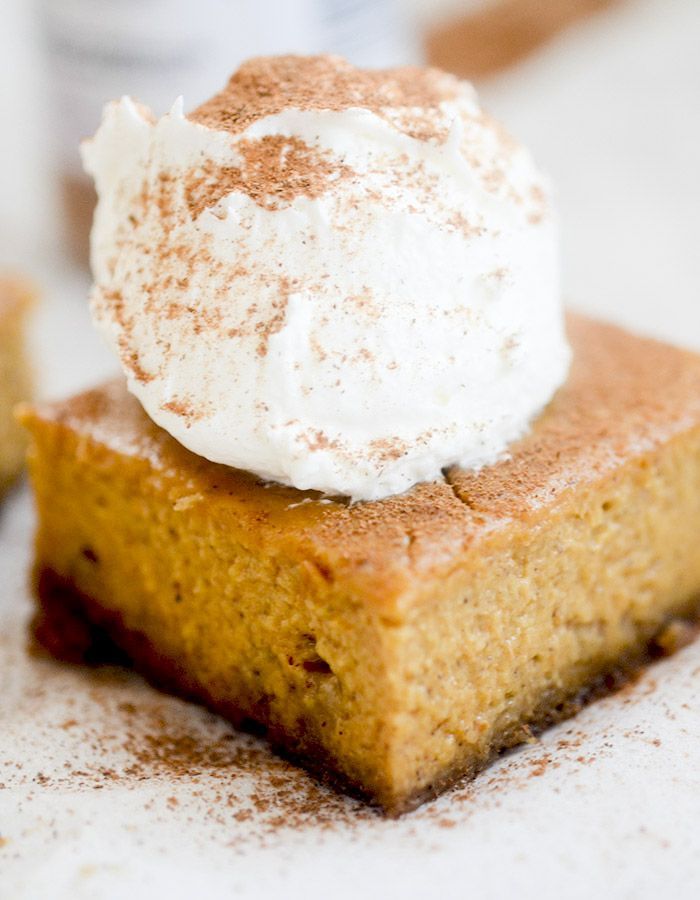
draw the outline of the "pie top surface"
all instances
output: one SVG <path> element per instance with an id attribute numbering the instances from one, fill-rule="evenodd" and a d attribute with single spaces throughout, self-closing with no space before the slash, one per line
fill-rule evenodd
<path id="1" fill-rule="evenodd" d="M 451 468 L 443 481 L 418 485 L 406 493 L 383 500 L 351 505 L 345 500 L 261 482 L 252 475 L 198 458 L 151 422 L 120 379 L 67 400 L 40 406 L 24 415 L 30 427 L 39 428 L 43 420 L 58 423 L 119 456 L 119 465 L 147 465 L 172 486 L 170 496 L 185 498 L 188 515 L 200 504 L 216 505 L 217 515 L 229 515 L 255 547 L 273 546 L 317 560 L 329 577 L 358 575 L 368 582 L 375 581 L 378 593 L 389 587 L 391 574 L 404 580 L 444 569 L 483 534 L 514 519 L 538 513 L 577 485 L 595 480 L 628 459 L 649 452 L 679 433 L 700 425 L 700 356 L 575 314 L 568 315 L 568 332 L 575 356 L 569 379 L 524 438 L 512 445 L 508 458 L 477 473 Z"/>

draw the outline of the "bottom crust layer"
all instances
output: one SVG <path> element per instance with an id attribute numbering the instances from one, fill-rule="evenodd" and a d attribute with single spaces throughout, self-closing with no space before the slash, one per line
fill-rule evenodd
<path id="1" fill-rule="evenodd" d="M 85 595 L 69 580 L 49 568 L 38 567 L 35 576 L 35 588 L 39 606 L 32 624 L 32 634 L 36 647 L 63 661 L 91 666 L 118 665 L 132 668 L 158 688 L 202 704 L 221 715 L 238 728 L 264 737 L 275 751 L 303 766 L 322 782 L 373 804 L 381 805 L 364 787 L 340 775 L 336 763 L 318 742 L 306 740 L 300 749 L 299 736 L 289 734 L 265 721 L 264 714 L 237 706 L 235 701 L 211 696 L 189 677 L 176 661 L 164 657 L 145 635 L 126 628 L 118 615 L 101 607 L 98 601 Z M 406 798 L 400 805 L 382 808 L 388 816 L 397 816 L 416 808 L 458 782 L 471 779 L 504 751 L 530 740 L 534 734 L 575 715 L 588 703 L 613 693 L 637 678 L 646 667 L 660 657 L 671 655 L 694 638 L 700 626 L 700 598 L 695 598 L 651 636 L 642 635 L 637 647 L 613 667 L 606 667 L 582 689 L 570 692 L 547 690 L 533 716 L 500 734 L 494 734 L 489 755 L 451 768 L 427 787 Z"/>

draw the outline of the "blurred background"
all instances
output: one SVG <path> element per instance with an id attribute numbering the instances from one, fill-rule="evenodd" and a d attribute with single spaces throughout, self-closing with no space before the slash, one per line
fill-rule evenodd
<path id="1" fill-rule="evenodd" d="M 43 296 L 34 318 L 32 339 L 39 361 L 40 392 L 54 396 L 79 388 L 113 370 L 113 364 L 89 326 L 86 304 L 89 278 L 85 264 L 86 239 L 93 197 L 80 169 L 76 144 L 96 129 L 103 101 L 130 92 L 163 114 L 181 92 L 189 109 L 215 91 L 243 58 L 260 53 L 332 51 L 368 67 L 428 61 L 475 81 L 485 106 L 528 146 L 555 183 L 561 220 L 564 292 L 569 305 L 700 349 L 700 0 L 196 0 L 3 0 L 0 39 L 0 269 L 26 274 L 37 283 Z"/>

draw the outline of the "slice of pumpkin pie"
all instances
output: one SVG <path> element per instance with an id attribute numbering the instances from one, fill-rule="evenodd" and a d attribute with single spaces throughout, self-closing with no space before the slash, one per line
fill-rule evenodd
<path id="1" fill-rule="evenodd" d="M 193 454 L 152 422 L 120 380 L 64 402 L 25 410 L 23 418 L 32 436 L 30 461 L 39 517 L 36 551 L 37 635 L 56 654 L 93 658 L 114 646 L 153 681 L 207 704 L 239 726 L 261 726 L 273 744 L 333 782 L 352 789 L 398 814 L 484 766 L 498 751 L 522 741 L 528 732 L 572 714 L 584 699 L 647 657 L 650 645 L 672 619 L 695 614 L 700 587 L 700 357 L 582 318 L 572 316 L 568 325 L 574 360 L 569 378 L 527 436 L 512 446 L 508 457 L 477 472 L 452 468 L 441 481 L 418 485 L 400 496 L 358 504 L 272 484 Z"/>

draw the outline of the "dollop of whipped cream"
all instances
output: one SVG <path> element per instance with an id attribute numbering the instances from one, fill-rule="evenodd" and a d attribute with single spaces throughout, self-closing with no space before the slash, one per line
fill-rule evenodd
<path id="1" fill-rule="evenodd" d="M 240 67 L 220 94 L 186 116 L 180 99 L 161 120 L 128 98 L 107 105 L 98 134 L 82 146 L 85 167 L 94 177 L 99 199 L 92 234 L 93 318 L 120 358 L 131 389 L 152 419 L 195 454 L 295 487 L 368 500 L 399 493 L 418 482 L 439 478 L 445 466 L 476 468 L 495 462 L 528 427 L 566 377 L 570 359 L 559 291 L 557 231 L 547 184 L 527 152 L 480 109 L 472 86 L 433 69 L 358 70 L 337 57 L 255 59 Z"/>

